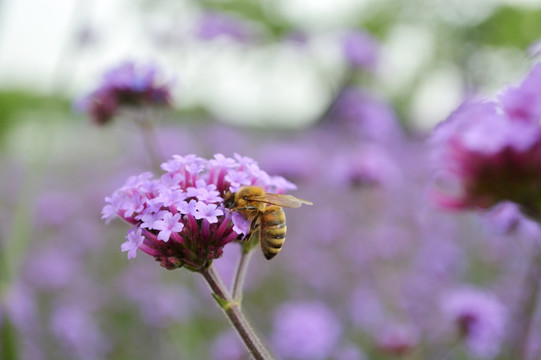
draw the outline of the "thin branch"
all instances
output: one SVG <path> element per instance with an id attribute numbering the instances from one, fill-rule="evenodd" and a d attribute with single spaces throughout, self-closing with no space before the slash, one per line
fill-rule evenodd
<path id="1" fill-rule="evenodd" d="M 239 304 L 231 299 L 231 296 L 223 283 L 219 275 L 211 265 L 207 268 L 202 270 L 201 273 L 207 282 L 213 293 L 214 298 L 229 320 L 231 324 L 237 332 L 253 357 L 257 360 L 272 360 L 273 358 L 267 350 L 246 319 L 240 308 Z"/>
<path id="2" fill-rule="evenodd" d="M 234 301 L 235 301 L 241 306 L 243 286 L 244 286 L 244 281 L 247 273 L 248 265 L 250 261 L 252 254 L 252 250 L 246 250 L 244 247 L 241 251 L 241 256 L 238 263 L 235 275 L 232 292 L 232 296 Z"/>

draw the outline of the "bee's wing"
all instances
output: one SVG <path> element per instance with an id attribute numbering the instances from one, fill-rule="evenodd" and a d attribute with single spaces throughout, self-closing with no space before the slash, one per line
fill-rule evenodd
<path id="1" fill-rule="evenodd" d="M 291 195 L 285 195 L 269 193 L 264 194 L 266 195 L 250 197 L 250 201 L 262 202 L 283 207 L 292 208 L 298 208 L 303 204 L 312 205 L 312 202 L 302 199 L 296 197 Z"/>

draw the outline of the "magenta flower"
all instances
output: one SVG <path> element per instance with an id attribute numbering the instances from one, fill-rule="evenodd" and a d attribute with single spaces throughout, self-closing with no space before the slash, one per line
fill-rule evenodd
<path id="1" fill-rule="evenodd" d="M 209 265 L 212 260 L 221 257 L 225 245 L 241 237 L 248 232 L 249 226 L 245 219 L 229 212 L 223 203 L 226 192 L 236 192 L 240 186 L 249 184 L 259 186 L 271 192 L 280 193 L 296 187 L 281 177 L 272 177 L 260 168 L 254 160 L 237 155 L 233 158 L 227 158 L 221 154 L 217 154 L 210 161 L 193 155 L 177 156 L 161 165 L 166 174 L 155 180 L 149 172 L 130 177 L 124 186 L 117 190 L 112 196 L 105 199 L 108 204 L 103 209 L 102 218 L 108 221 L 117 216 L 133 225 L 121 247 L 121 251 L 126 251 L 130 259 L 135 257 L 138 249 L 152 256 L 165 268 L 174 269 L 183 266 L 193 271 L 199 271 Z M 231 182 L 230 179 L 245 179 L 241 182 Z"/>
<path id="2" fill-rule="evenodd" d="M 448 321 L 454 324 L 460 334 L 464 339 L 470 351 L 479 357 L 493 357 L 498 353 L 504 336 L 506 323 L 506 309 L 494 295 L 479 290 L 469 289 L 460 289 L 448 294 L 442 298 L 441 306 Z"/>
<path id="3" fill-rule="evenodd" d="M 541 211 L 541 127 L 537 121 L 530 121 L 528 116 L 518 114 L 517 109 L 511 111 L 508 105 L 502 104 L 504 112 L 500 109 L 500 104 L 493 102 L 472 101 L 464 104 L 445 121 L 436 128 L 432 136 L 433 156 L 439 183 L 443 188 L 436 192 L 436 200 L 444 207 L 455 209 L 475 207 L 488 208 L 502 201 L 508 200 L 517 203 L 529 216 L 538 217 Z M 523 107 L 534 106 L 532 102 L 524 102 Z M 538 72 L 540 68 L 535 68 L 533 77 Z M 530 108 L 526 113 L 533 114 Z"/>
<path id="4" fill-rule="evenodd" d="M 102 82 L 97 89 L 77 102 L 76 107 L 80 110 L 87 113 L 97 125 L 102 125 L 109 122 L 117 113 L 120 107 L 168 106 L 171 106 L 171 101 L 170 84 L 165 82 L 159 78 L 158 69 L 154 64 L 137 64 L 134 62 L 126 62 L 104 74 Z"/>

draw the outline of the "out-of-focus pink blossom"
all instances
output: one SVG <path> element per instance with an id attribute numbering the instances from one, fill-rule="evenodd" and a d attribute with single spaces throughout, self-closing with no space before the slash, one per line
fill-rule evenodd
<path id="1" fill-rule="evenodd" d="M 96 124 L 103 125 L 109 122 L 117 113 L 121 107 L 130 107 L 139 108 L 155 106 L 167 107 L 171 105 L 171 84 L 160 78 L 158 68 L 155 64 L 138 64 L 132 61 L 128 61 L 106 72 L 100 85 L 88 95 L 78 100 L 75 105 L 78 110 L 85 112 L 89 115 Z"/>
<path id="2" fill-rule="evenodd" d="M 339 342 L 342 331 L 339 321 L 329 308 L 324 303 L 316 302 L 300 302 L 296 303 L 287 303 L 281 306 L 276 310 L 275 315 L 274 330 L 271 338 L 271 342 L 281 358 L 290 358 L 311 360 L 324 359 L 328 358 L 332 353 Z"/>
<path id="3" fill-rule="evenodd" d="M 207 12 L 201 16 L 197 24 L 194 32 L 196 37 L 202 40 L 213 40 L 222 37 L 231 39 L 240 42 L 246 42 L 252 39 L 254 35 L 247 23 L 228 14 L 216 12 Z"/>
<path id="4" fill-rule="evenodd" d="M 349 65 L 353 68 L 360 68 L 372 71 L 376 68 L 379 56 L 379 47 L 375 39 L 366 32 L 356 31 L 351 31 L 345 34 L 344 34 L 341 40 L 342 51 L 345 58 Z"/>
<path id="5" fill-rule="evenodd" d="M 419 335 L 417 330 L 413 327 L 400 324 L 394 324 L 388 325 L 378 334 L 376 341 L 379 349 L 385 353 L 394 356 L 403 356 L 412 352 L 419 342 Z"/>
<path id="6" fill-rule="evenodd" d="M 432 136 L 433 158 L 437 179 L 441 189 L 435 192 L 436 201 L 444 207 L 453 209 L 474 208 L 472 207 L 488 208 L 506 200 L 517 203 L 528 214 L 535 217 L 540 215 L 541 185 L 541 128 L 538 123 L 515 120 L 499 109 L 497 103 L 475 101 L 465 103 L 444 122 L 437 127 Z"/>
<path id="7" fill-rule="evenodd" d="M 402 131 L 397 118 L 391 107 L 384 101 L 374 96 L 359 88 L 354 87 L 350 87 L 343 90 L 338 97 L 330 112 L 330 118 L 344 126 L 347 131 L 364 139 L 387 143 L 399 140 L 402 136 Z"/>
<path id="8" fill-rule="evenodd" d="M 500 350 L 505 332 L 507 319 L 507 311 L 504 305 L 499 301 L 495 295 L 485 291 L 472 288 L 462 288 L 444 295 L 441 300 L 442 309 L 448 321 L 454 325 L 459 333 L 463 338 L 471 352 L 477 356 L 482 357 L 494 357 Z"/>

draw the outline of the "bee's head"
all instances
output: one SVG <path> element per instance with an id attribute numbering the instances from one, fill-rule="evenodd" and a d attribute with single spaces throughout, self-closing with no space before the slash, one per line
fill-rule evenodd
<path id="1" fill-rule="evenodd" d="M 233 208 L 235 205 L 235 197 L 236 193 L 228 191 L 224 194 L 224 206 L 229 209 Z"/>

